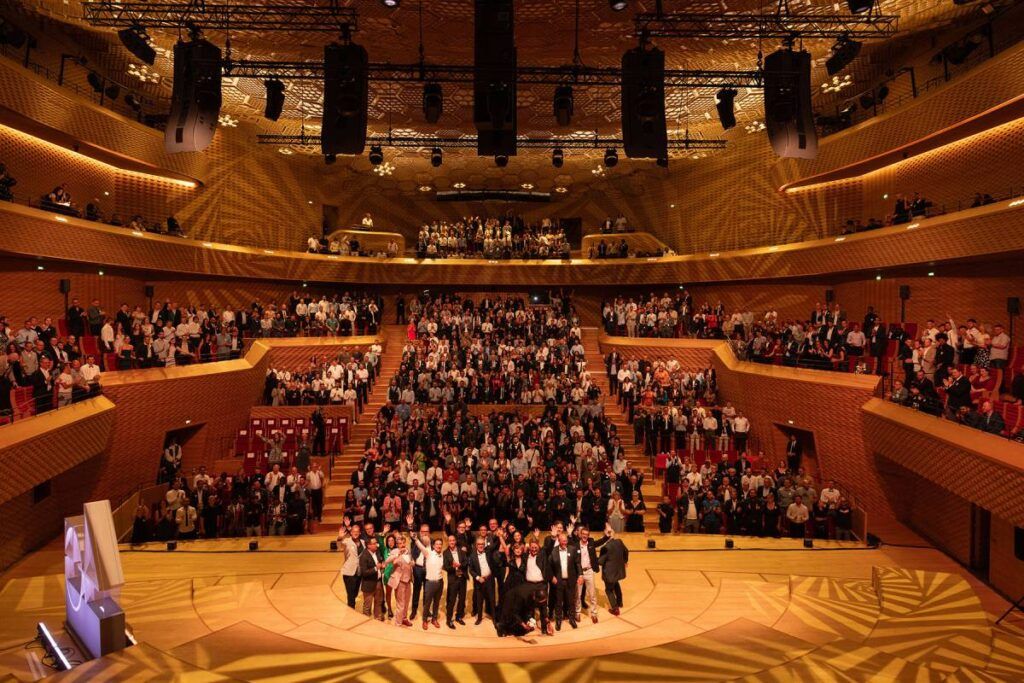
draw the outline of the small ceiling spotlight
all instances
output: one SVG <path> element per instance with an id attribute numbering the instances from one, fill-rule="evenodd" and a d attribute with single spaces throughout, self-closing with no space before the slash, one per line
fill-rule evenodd
<path id="1" fill-rule="evenodd" d="M 555 148 L 552 152 L 552 164 L 555 168 L 559 168 L 563 167 L 564 163 L 564 154 L 562 148 Z"/>
<path id="2" fill-rule="evenodd" d="M 497 167 L 502 168 L 507 167 L 509 161 L 509 157 L 503 154 L 495 155 L 494 160 Z"/>
<path id="3" fill-rule="evenodd" d="M 381 145 L 372 145 L 368 157 L 371 164 L 378 167 L 383 161 L 384 157 Z"/>
<path id="4" fill-rule="evenodd" d="M 604 165 L 610 168 L 616 166 L 618 162 L 618 158 L 617 151 L 613 148 L 609 148 L 605 151 L 604 158 Z"/>
<path id="5" fill-rule="evenodd" d="M 431 153 L 430 161 L 432 166 L 436 168 L 441 166 L 443 162 L 443 153 L 441 149 L 437 147 L 434 147 Z"/>
<path id="6" fill-rule="evenodd" d="M 628 4 L 627 0 L 609 0 L 609 5 L 612 10 L 617 12 L 622 11 L 627 8 Z"/>

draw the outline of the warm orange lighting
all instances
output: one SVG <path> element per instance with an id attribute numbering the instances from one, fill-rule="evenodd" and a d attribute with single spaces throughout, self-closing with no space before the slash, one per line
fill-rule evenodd
<path id="1" fill-rule="evenodd" d="M 166 176 L 155 173 L 149 173 L 122 168 L 71 149 L 62 146 L 11 127 L 0 124 L 0 130 L 16 138 L 20 138 L 30 144 L 40 145 L 67 156 L 76 161 L 85 161 L 106 170 L 124 174 L 134 177 L 156 180 L 188 188 L 196 188 L 199 184 L 192 180 L 180 179 Z M 109 196 L 109 192 L 104 192 L 105 196 Z"/>

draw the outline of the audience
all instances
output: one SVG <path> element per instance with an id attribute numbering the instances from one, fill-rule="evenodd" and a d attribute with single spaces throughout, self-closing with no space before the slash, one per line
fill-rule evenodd
<path id="1" fill-rule="evenodd" d="M 499 259 L 526 258 L 569 258 L 571 248 L 563 230 L 555 226 L 550 219 L 546 218 L 536 225 L 528 225 L 520 217 L 494 218 L 484 218 L 473 216 L 450 222 L 444 220 L 422 225 L 417 237 L 416 258 L 476 258 Z"/>

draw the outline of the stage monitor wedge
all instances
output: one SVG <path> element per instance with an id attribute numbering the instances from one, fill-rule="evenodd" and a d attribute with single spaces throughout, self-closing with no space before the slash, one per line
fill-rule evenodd
<path id="1" fill-rule="evenodd" d="M 331 43 L 324 48 L 324 93 L 321 138 L 321 150 L 324 155 L 334 155 L 338 154 L 361 155 L 365 149 L 367 134 L 368 86 L 368 54 L 364 47 L 351 43 L 345 44 Z"/>
<path id="2" fill-rule="evenodd" d="M 664 52 L 651 46 L 641 46 L 627 51 L 622 57 L 622 85 L 621 94 L 623 147 L 627 158 L 642 158 L 659 159 L 667 157 L 667 129 L 665 107 L 664 74 Z"/>
<path id="3" fill-rule="evenodd" d="M 781 49 L 767 56 L 764 65 L 764 97 L 765 121 L 768 135 L 775 152 L 779 157 L 811 159 L 816 158 L 818 145 L 811 104 L 811 86 L 810 82 L 811 58 L 809 52 Z"/>
<path id="4" fill-rule="evenodd" d="M 179 41 L 174 48 L 172 106 L 165 132 L 165 150 L 170 153 L 203 151 L 212 142 L 218 123 L 221 105 L 221 66 L 222 54 L 220 48 L 202 38 L 187 42 Z"/>

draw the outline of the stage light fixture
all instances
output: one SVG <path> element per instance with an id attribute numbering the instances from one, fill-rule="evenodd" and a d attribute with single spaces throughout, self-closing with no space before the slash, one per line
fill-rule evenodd
<path id="1" fill-rule="evenodd" d="M 716 110 L 724 131 L 735 127 L 736 123 L 736 119 L 734 109 L 734 100 L 738 93 L 735 89 L 729 88 L 723 88 L 717 93 L 716 100 Z"/>
<path id="2" fill-rule="evenodd" d="M 111 84 L 106 86 L 104 93 L 107 99 L 116 100 L 120 94 L 120 86 L 116 84 Z"/>
<path id="3" fill-rule="evenodd" d="M 874 6 L 874 0 L 847 0 L 847 4 L 849 9 L 852 14 L 862 14 L 870 12 Z"/>
<path id="4" fill-rule="evenodd" d="M 336 541 L 331 540 L 329 544 L 329 548 L 331 552 L 337 552 L 339 548 L 337 541 Z"/>
<path id="5" fill-rule="evenodd" d="M 177 542 L 175 541 L 168 541 L 166 545 L 167 552 L 168 551 L 175 551 L 177 548 Z"/>
<path id="6" fill-rule="evenodd" d="M 552 152 L 552 164 L 555 168 L 559 168 L 563 167 L 564 163 L 564 154 L 562 148 L 555 148 Z"/>
<path id="7" fill-rule="evenodd" d="M 378 166 L 383 163 L 384 157 L 381 145 L 372 145 L 368 157 L 371 164 L 375 166 Z"/>
<path id="8" fill-rule="evenodd" d="M 253 540 L 255 541 L 250 541 L 248 545 L 248 549 L 250 552 L 254 552 L 258 550 L 259 546 L 258 541 Z"/>
<path id="9" fill-rule="evenodd" d="M 496 165 L 500 168 L 508 167 L 507 166 L 509 162 L 509 156 L 502 154 L 497 154 L 494 158 Z"/>
<path id="10" fill-rule="evenodd" d="M 725 546 L 723 546 L 727 549 L 733 549 L 734 547 L 734 540 L 731 538 L 726 538 L 725 541 Z"/>
<path id="11" fill-rule="evenodd" d="M 282 113 L 285 100 L 285 87 L 283 82 L 277 79 L 269 79 L 264 82 L 266 93 L 265 111 L 264 115 L 268 120 L 277 121 Z"/>
<path id="12" fill-rule="evenodd" d="M 436 168 L 441 166 L 443 162 L 443 153 L 441 149 L 437 147 L 434 147 L 431 153 L 430 161 L 432 166 Z"/>
<path id="13" fill-rule="evenodd" d="M 862 109 L 867 110 L 873 108 L 875 104 L 875 98 L 873 93 L 868 92 L 863 94 L 859 98 L 859 104 Z"/>
<path id="14" fill-rule="evenodd" d="M 882 104 L 888 96 L 890 91 L 887 85 L 883 84 L 877 89 L 876 96 L 876 100 L 878 104 Z"/>
<path id="15" fill-rule="evenodd" d="M 556 87 L 553 100 L 553 104 L 554 116 L 559 126 L 566 126 L 570 125 L 572 116 L 574 111 L 573 96 L 573 91 L 571 85 L 561 85 Z"/>
<path id="16" fill-rule="evenodd" d="M 655 549 L 656 547 L 656 543 L 655 539 L 648 539 L 647 542 L 647 548 L 650 549 Z"/>
<path id="17" fill-rule="evenodd" d="M 807 549 L 813 548 L 813 539 L 809 538 L 804 538 L 803 540 L 803 544 L 804 548 L 809 548 Z"/>
<path id="18" fill-rule="evenodd" d="M 102 92 L 104 88 L 103 78 L 96 73 L 97 72 L 90 71 L 87 77 L 87 81 L 94 91 L 98 93 Z"/>
<path id="19" fill-rule="evenodd" d="M 125 96 L 125 103 L 129 105 L 133 110 L 139 111 L 141 108 L 141 102 L 136 94 L 130 93 Z"/>
<path id="20" fill-rule="evenodd" d="M 145 29 L 140 26 L 134 26 L 118 31 L 118 36 L 123 45 L 130 53 L 141 61 L 151 66 L 155 64 L 156 52 Z"/>
<path id="21" fill-rule="evenodd" d="M 826 67 L 827 73 L 832 77 L 841 71 L 853 61 L 859 55 L 862 45 L 859 41 L 855 41 L 844 35 L 840 37 L 832 47 L 832 54 L 826 61 Z"/>
<path id="22" fill-rule="evenodd" d="M 331 165 L 337 162 L 337 158 L 336 154 L 326 154 L 324 158 L 325 165 Z"/>
<path id="23" fill-rule="evenodd" d="M 616 166 L 618 162 L 618 158 L 617 151 L 613 148 L 609 148 L 605 151 L 604 158 L 604 162 L 605 166 L 610 168 Z"/>
<path id="24" fill-rule="evenodd" d="M 667 156 L 659 157 L 656 161 L 657 166 L 664 168 L 667 168 L 669 165 L 669 160 Z"/>
<path id="25" fill-rule="evenodd" d="M 429 123 L 437 123 L 443 112 L 443 95 L 442 86 L 438 83 L 432 82 L 424 85 L 423 90 L 423 100 L 422 107 L 425 120 Z"/>
<path id="26" fill-rule="evenodd" d="M 618 12 L 624 10 L 628 5 L 627 0 L 609 0 L 609 5 L 612 10 Z"/>

